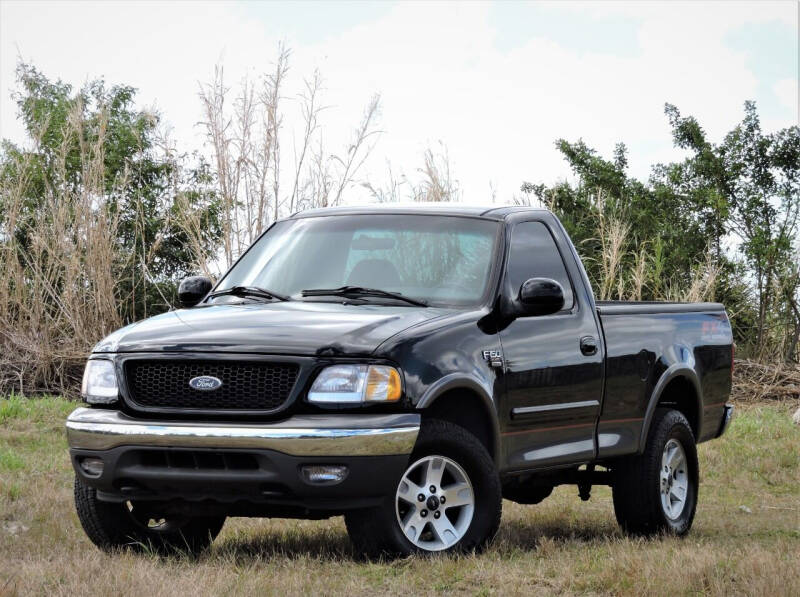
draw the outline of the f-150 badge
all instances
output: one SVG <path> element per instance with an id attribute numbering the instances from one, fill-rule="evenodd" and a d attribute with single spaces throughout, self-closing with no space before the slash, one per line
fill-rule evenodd
<path id="1" fill-rule="evenodd" d="M 484 359 L 489 363 L 490 367 L 498 368 L 503 366 L 503 358 L 501 350 L 484 350 L 482 353 Z"/>

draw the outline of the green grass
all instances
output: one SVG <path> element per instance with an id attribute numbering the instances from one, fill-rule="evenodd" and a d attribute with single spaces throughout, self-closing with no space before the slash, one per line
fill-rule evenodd
<path id="1" fill-rule="evenodd" d="M 279 595 L 348 593 L 375 595 L 405 593 L 427 595 L 583 594 L 669 595 L 723 594 L 800 595 L 800 427 L 790 423 L 796 403 L 740 405 L 729 431 L 724 438 L 700 445 L 701 489 L 697 515 L 692 533 L 684 539 L 665 537 L 646 540 L 626 537 L 616 528 L 609 488 L 594 488 L 590 502 L 581 502 L 574 487 L 561 487 L 539 506 L 522 506 L 505 501 L 500 534 L 484 554 L 465 556 L 414 557 L 386 562 L 362 562 L 353 557 L 341 518 L 321 521 L 230 519 L 210 551 L 197 559 L 125 553 L 106 555 L 95 549 L 85 537 L 74 513 L 71 492 L 72 477 L 63 429 L 64 418 L 77 404 L 57 398 L 29 399 L 0 397 L 0 594 L 111 594 L 194 595 L 274 594 Z"/>
<path id="2" fill-rule="evenodd" d="M 13 395 L 5 397 L 0 397 L 0 425 L 13 420 L 35 423 L 46 423 L 51 425 L 54 423 L 63 424 L 63 419 L 79 404 L 62 398 L 54 396 L 31 399 Z"/>
<path id="3" fill-rule="evenodd" d="M 7 472 L 19 470 L 23 468 L 23 461 L 16 451 L 15 451 L 10 448 L 2 448 L 0 451 L 0 471 Z"/>

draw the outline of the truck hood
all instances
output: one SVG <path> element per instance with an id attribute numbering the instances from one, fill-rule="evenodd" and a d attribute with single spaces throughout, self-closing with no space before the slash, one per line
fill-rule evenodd
<path id="1" fill-rule="evenodd" d="M 117 330 L 96 345 L 93 352 L 168 352 L 184 351 L 260 353 L 311 355 L 369 355 L 384 341 L 409 327 L 450 314 L 452 310 L 428 307 L 341 304 L 329 302 L 298 302 L 284 302 L 210 305 L 168 312 Z"/>

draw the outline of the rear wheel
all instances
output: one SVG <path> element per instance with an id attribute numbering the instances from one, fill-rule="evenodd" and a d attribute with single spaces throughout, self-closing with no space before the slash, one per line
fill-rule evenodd
<path id="1" fill-rule="evenodd" d="M 668 409 L 658 409 L 655 413 L 644 453 L 624 460 L 614 470 L 613 498 L 616 517 L 621 527 L 632 534 L 646 535 L 665 532 L 677 535 L 686 534 L 690 529 L 694 518 L 697 502 L 699 478 L 699 468 L 694 437 L 688 422 L 682 413 Z"/>
<path id="2" fill-rule="evenodd" d="M 445 421 L 429 420 L 424 423 L 408 468 L 399 479 L 395 493 L 387 497 L 380 506 L 346 513 L 345 520 L 349 534 L 357 551 L 370 556 L 479 550 L 493 537 L 499 526 L 502 499 L 498 474 L 486 449 L 475 437 L 461 427 Z"/>
<path id="3" fill-rule="evenodd" d="M 76 476 L 74 488 L 75 503 L 79 519 L 89 539 L 98 547 L 107 551 L 123 548 L 145 551 L 149 549 L 160 553 L 185 552 L 196 554 L 207 548 L 219 533 L 226 517 L 200 517 L 165 515 L 146 502 L 107 502 L 99 500 L 95 489 L 85 484 Z"/>

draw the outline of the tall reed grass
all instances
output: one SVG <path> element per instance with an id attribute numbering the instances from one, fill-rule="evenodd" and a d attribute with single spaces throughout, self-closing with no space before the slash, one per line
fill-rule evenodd
<path id="1" fill-rule="evenodd" d="M 105 120 L 101 118 L 96 141 L 80 145 L 79 161 L 82 184 L 76 186 L 54 183 L 45 186 L 40 207 L 33 213 L 23 208 L 32 179 L 31 170 L 36 167 L 31 153 L 15 165 L 19 176 L 0 182 L 3 215 L 0 224 L 0 394 L 12 390 L 26 394 L 44 391 L 70 393 L 74 391 L 88 349 L 101 337 L 122 324 L 119 306 L 121 300 L 113 274 L 115 261 L 127 258 L 120 253 L 117 242 L 118 218 L 108 207 L 104 165 Z M 57 179 L 66 180 L 67 160 L 73 158 L 68 149 L 71 138 L 84 138 L 80 107 L 76 106 L 68 119 L 64 143 L 53 167 Z M 117 189 L 124 188 L 129 182 L 123 177 L 115 182 Z"/>

